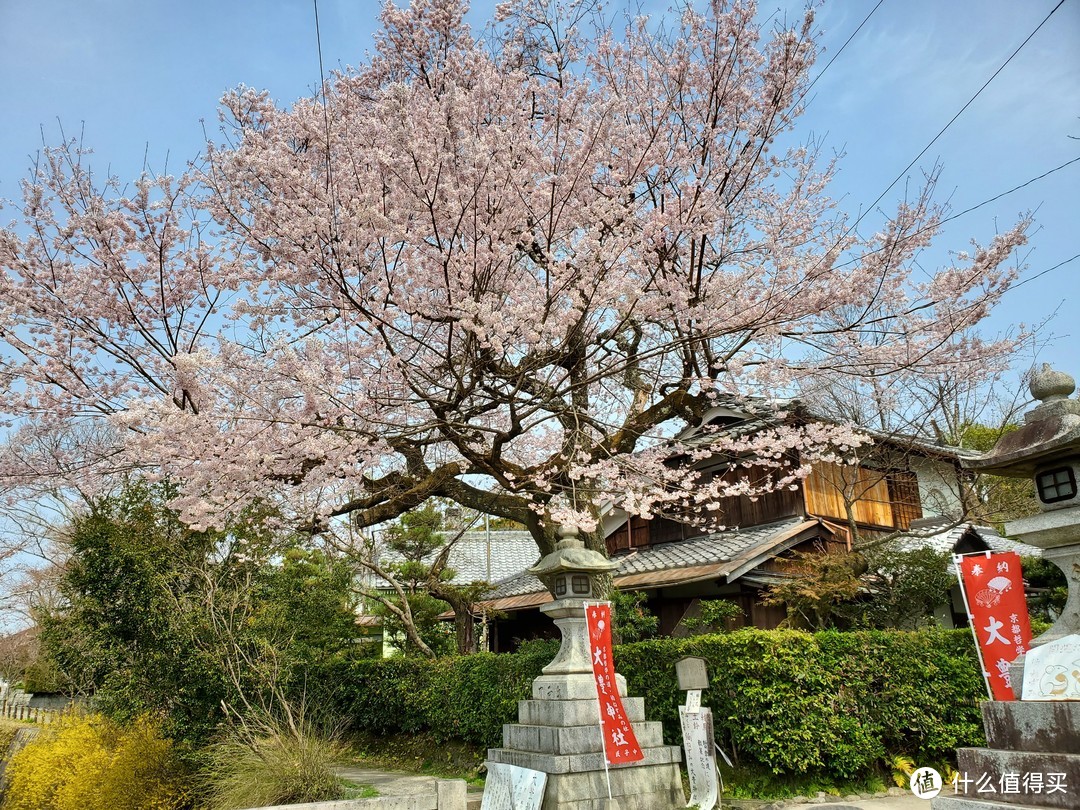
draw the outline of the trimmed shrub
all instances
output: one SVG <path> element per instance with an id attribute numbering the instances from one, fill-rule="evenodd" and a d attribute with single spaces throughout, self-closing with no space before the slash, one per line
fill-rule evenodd
<path id="1" fill-rule="evenodd" d="M 978 701 L 986 695 L 969 631 L 876 631 L 811 633 L 746 629 L 730 633 L 681 639 L 659 639 L 615 647 L 616 669 L 627 677 L 630 693 L 645 698 L 650 719 L 662 720 L 669 744 L 679 742 L 678 706 L 684 697 L 677 687 L 673 664 L 685 655 L 698 655 L 707 659 L 712 683 L 704 702 L 713 709 L 717 741 L 744 763 L 763 765 L 778 774 L 821 774 L 845 780 L 870 773 L 891 754 L 904 753 L 921 762 L 939 762 L 952 757 L 956 747 L 984 743 Z M 517 701 L 529 697 L 531 681 L 551 659 L 550 651 L 521 654 L 481 654 L 462 658 L 369 660 L 354 663 L 335 673 L 339 711 L 358 728 L 376 734 L 429 732 L 438 739 L 458 739 L 477 745 L 500 746 L 503 724 L 516 721 Z"/>
<path id="2" fill-rule="evenodd" d="M 176 758 L 170 741 L 162 737 L 157 725 L 147 717 L 138 718 L 129 727 L 122 727 L 100 715 L 85 715 L 62 719 L 44 729 L 38 737 L 12 757 L 6 771 L 7 783 L 2 810 L 177 810 L 188 805 L 190 798 L 184 786 L 183 772 Z"/>

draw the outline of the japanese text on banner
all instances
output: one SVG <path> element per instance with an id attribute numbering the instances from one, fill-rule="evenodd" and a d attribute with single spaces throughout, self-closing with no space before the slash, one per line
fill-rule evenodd
<path id="1" fill-rule="evenodd" d="M 626 713 L 616 685 L 611 645 L 611 612 L 609 604 L 588 604 L 586 614 L 591 663 L 599 703 L 601 731 L 604 743 L 606 761 L 611 764 L 618 764 L 641 761 L 644 757 Z"/>
<path id="2" fill-rule="evenodd" d="M 958 569 L 970 616 L 971 625 L 981 656 L 992 697 L 996 700 L 1013 700 L 1014 696 L 1008 667 L 1019 656 L 1029 649 L 1032 636 L 1024 593 L 1020 558 L 1014 551 L 985 554 L 969 555 L 959 558 Z"/>

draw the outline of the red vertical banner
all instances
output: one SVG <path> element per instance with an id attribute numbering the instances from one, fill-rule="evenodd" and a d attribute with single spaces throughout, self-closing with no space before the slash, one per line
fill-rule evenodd
<path id="1" fill-rule="evenodd" d="M 1029 650 L 1032 637 L 1023 584 L 1020 557 L 1014 552 L 986 553 L 958 557 L 958 570 L 972 629 L 980 655 L 991 695 L 995 701 L 1015 700 L 1008 667 L 1018 656 Z"/>
<path id="2" fill-rule="evenodd" d="M 612 655 L 611 630 L 611 610 L 609 604 L 586 604 L 587 628 L 592 669 L 598 697 L 600 726 L 604 744 L 606 761 L 611 765 L 638 761 L 644 758 L 618 692 Z"/>

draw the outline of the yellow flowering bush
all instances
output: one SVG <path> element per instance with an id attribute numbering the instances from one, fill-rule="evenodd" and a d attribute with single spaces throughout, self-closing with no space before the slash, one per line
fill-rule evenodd
<path id="1" fill-rule="evenodd" d="M 190 798 L 170 741 L 162 736 L 156 725 L 147 717 L 140 718 L 128 726 L 121 726 L 100 715 L 89 714 L 65 719 L 46 729 L 32 742 L 12 757 L 7 769 L 7 784 L 2 810 L 178 810 L 188 804 Z"/>

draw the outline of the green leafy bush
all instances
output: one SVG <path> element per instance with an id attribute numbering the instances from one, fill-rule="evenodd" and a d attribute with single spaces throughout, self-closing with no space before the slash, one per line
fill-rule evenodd
<path id="1" fill-rule="evenodd" d="M 121 726 L 100 715 L 67 717 L 48 727 L 34 740 L 12 757 L 6 771 L 7 783 L 2 810 L 177 810 L 188 805 L 190 800 L 183 773 L 170 741 L 162 736 L 157 725 L 147 717 L 140 717 L 128 726 Z"/>
<path id="2" fill-rule="evenodd" d="M 978 703 L 985 693 L 969 631 L 877 631 L 808 633 L 746 629 L 718 635 L 660 639 L 615 647 L 617 670 L 627 677 L 631 694 L 644 696 L 650 719 L 662 719 L 669 744 L 678 742 L 678 705 L 684 699 L 676 684 L 674 663 L 687 654 L 706 657 L 712 682 L 704 702 L 713 708 L 717 741 L 746 765 L 760 765 L 778 774 L 820 774 L 843 780 L 870 773 L 894 754 L 903 752 L 924 763 L 947 760 L 959 746 L 983 743 Z M 501 744 L 502 724 L 516 721 L 518 700 L 529 697 L 530 682 L 552 658 L 549 650 L 526 654 L 481 655 L 432 661 L 404 659 L 356 662 L 338 672 L 339 695 L 351 695 L 337 707 L 358 729 L 377 734 L 429 732 L 437 739 L 458 739 L 487 747 Z"/>

